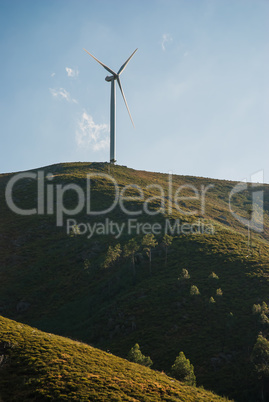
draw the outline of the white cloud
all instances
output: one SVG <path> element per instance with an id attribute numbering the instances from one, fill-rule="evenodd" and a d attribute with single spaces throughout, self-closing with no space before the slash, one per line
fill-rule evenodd
<path id="1" fill-rule="evenodd" d="M 67 76 L 70 77 L 77 77 L 79 73 L 79 71 L 77 70 L 71 69 L 73 68 L 66 67 L 65 69 L 67 73 Z"/>
<path id="2" fill-rule="evenodd" d="M 173 39 L 171 35 L 166 33 L 162 35 L 162 39 L 161 44 L 162 50 L 165 51 L 166 49 L 166 44 L 172 42 Z"/>
<path id="3" fill-rule="evenodd" d="M 50 91 L 53 97 L 60 99 L 63 99 L 69 102 L 78 103 L 77 100 L 72 98 L 69 92 L 68 92 L 63 88 L 55 89 L 50 88 Z"/>
<path id="4" fill-rule="evenodd" d="M 54 77 L 56 74 L 54 71 L 51 75 L 51 77 Z"/>
<path id="5" fill-rule="evenodd" d="M 78 123 L 78 129 L 76 132 L 76 141 L 78 146 L 83 147 L 91 147 L 94 151 L 98 151 L 103 149 L 107 149 L 109 146 L 109 138 L 108 134 L 109 130 L 109 126 L 106 124 L 97 124 L 93 121 L 93 117 L 84 111 L 80 120 Z"/>

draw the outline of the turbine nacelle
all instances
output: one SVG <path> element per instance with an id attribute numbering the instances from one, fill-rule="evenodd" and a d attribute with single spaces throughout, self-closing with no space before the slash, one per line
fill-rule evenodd
<path id="1" fill-rule="evenodd" d="M 110 76 L 106 76 L 105 80 L 108 82 L 112 82 L 110 81 L 117 79 L 117 75 L 114 76 L 114 75 Z"/>

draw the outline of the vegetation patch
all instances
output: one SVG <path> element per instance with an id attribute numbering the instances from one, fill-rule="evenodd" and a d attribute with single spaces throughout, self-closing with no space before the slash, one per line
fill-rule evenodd
<path id="1" fill-rule="evenodd" d="M 31 327 L 0 317 L 0 388 L 3 401 L 95 401 L 176 401 L 222 401 L 226 400 L 204 390 L 187 386 L 165 375 L 142 366 L 117 357 L 80 342 L 42 332 Z"/>

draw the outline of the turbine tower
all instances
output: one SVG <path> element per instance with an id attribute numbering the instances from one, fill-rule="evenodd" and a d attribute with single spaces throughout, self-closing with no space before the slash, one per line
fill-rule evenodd
<path id="1" fill-rule="evenodd" d="M 116 73 L 100 61 L 85 49 L 83 49 L 101 65 L 112 75 L 105 78 L 106 82 L 111 82 L 111 89 L 110 112 L 110 163 L 114 164 L 116 161 L 115 157 L 116 157 L 115 153 L 116 131 L 116 121 L 115 117 L 116 109 L 116 93 L 115 82 L 117 81 L 126 106 L 128 112 L 133 125 L 134 125 L 128 105 L 124 94 L 120 80 L 120 75 L 124 70 L 130 60 L 138 49 L 136 49 L 120 68 L 118 72 Z"/>

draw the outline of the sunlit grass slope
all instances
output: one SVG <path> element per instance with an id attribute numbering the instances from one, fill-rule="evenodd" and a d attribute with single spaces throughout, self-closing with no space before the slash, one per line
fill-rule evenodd
<path id="1" fill-rule="evenodd" d="M 105 402 L 112 401 L 146 401 L 151 402 L 178 401 L 193 402 L 206 401 L 214 402 L 226 400 L 204 390 L 187 386 L 165 375 L 117 357 L 82 343 L 65 338 L 42 332 L 26 325 L 15 322 L 0 316 L 0 357 L 2 362 L 0 368 L 0 394 L 3 402 L 46 401 L 101 401 Z"/>

